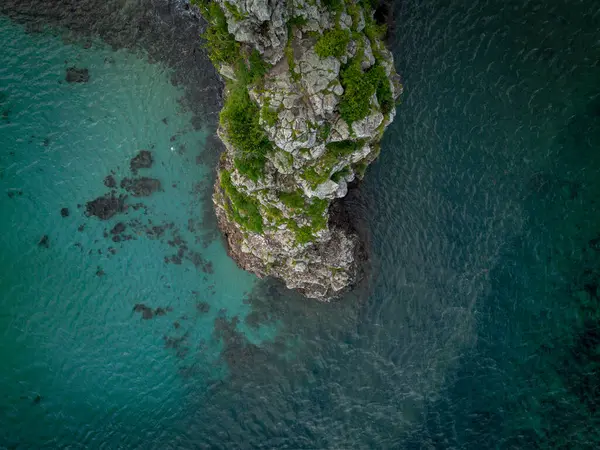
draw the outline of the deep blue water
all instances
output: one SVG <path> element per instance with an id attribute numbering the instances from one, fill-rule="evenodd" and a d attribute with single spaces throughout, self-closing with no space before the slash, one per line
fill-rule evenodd
<path id="1" fill-rule="evenodd" d="M 406 91 L 395 122 L 385 135 L 380 159 L 368 170 L 365 182 L 346 201 L 372 250 L 368 282 L 342 300 L 329 304 L 314 303 L 241 271 L 228 259 L 211 218 L 209 196 L 212 182 L 214 114 L 202 115 L 186 106 L 185 96 L 202 105 L 203 96 L 190 94 L 188 69 L 161 55 L 150 39 L 131 52 L 116 43 L 114 31 L 96 30 L 112 47 L 79 31 L 67 39 L 61 27 L 43 31 L 23 20 L 0 19 L 0 93 L 0 185 L 1 235 L 0 271 L 0 446 L 23 448 L 340 448 L 475 449 L 600 447 L 600 328 L 598 275 L 600 244 L 600 4 L 592 1 L 502 1 L 406 0 L 395 4 L 395 28 L 391 43 Z M 143 148 L 152 150 L 156 163 L 139 173 L 160 179 L 163 190 L 139 201 L 146 206 L 104 221 L 84 215 L 85 203 L 109 191 L 102 181 L 113 170 L 117 179 L 130 176 L 129 159 Z M 65 69 L 73 65 L 89 68 L 89 83 L 64 83 Z M 134 239 L 113 243 L 109 229 L 124 220 Z M 132 309 L 136 303 L 170 310 L 146 320 Z M 160 238 L 147 231 L 151 224 L 173 224 Z M 181 265 L 168 260 L 182 248 L 176 237 L 186 241 Z M 205 81 L 195 83 L 196 93 L 219 85 Z M 48 248 L 37 245 L 42 235 L 49 235 Z"/>

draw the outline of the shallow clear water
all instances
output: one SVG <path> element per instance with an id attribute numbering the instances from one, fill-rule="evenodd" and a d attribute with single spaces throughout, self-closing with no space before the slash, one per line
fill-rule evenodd
<path id="1" fill-rule="evenodd" d="M 86 49 L 79 44 L 65 45 L 60 38 L 49 33 L 27 35 L 21 27 L 3 19 L 0 23 L 4 45 L 0 67 L 3 118 L 0 124 L 2 240 L 0 289 L 3 369 L 0 375 L 2 438 L 19 442 L 26 430 L 36 428 L 40 438 L 59 444 L 63 437 L 91 444 L 106 432 L 130 433 L 141 426 L 151 427 L 158 421 L 173 421 L 189 387 L 181 372 L 199 363 L 207 380 L 225 375 L 228 369 L 218 361 L 220 347 L 212 337 L 213 321 L 218 317 L 246 316 L 250 307 L 243 302 L 245 292 L 253 289 L 254 277 L 236 268 L 219 241 L 203 225 L 203 210 L 210 199 L 200 195 L 210 188 L 212 168 L 200 164 L 208 130 L 193 130 L 189 116 L 177 101 L 184 93 L 171 85 L 167 68 L 160 64 L 149 64 L 142 55 L 110 50 L 98 42 Z M 85 216 L 85 203 L 109 192 L 103 178 L 112 173 L 117 181 L 132 176 L 128 162 L 141 149 L 151 149 L 155 165 L 138 173 L 159 179 L 163 189 L 149 197 L 128 198 L 127 203 L 145 205 L 105 220 Z M 89 83 L 66 83 L 66 67 L 86 67 L 91 75 Z M 145 320 L 132 308 L 138 303 L 167 310 L 166 314 Z M 178 235 L 188 245 L 180 264 L 165 262 L 181 248 L 168 243 Z M 128 227 L 120 236 L 132 236 L 130 240 L 113 243 L 111 229 L 120 221 Z M 149 228 L 171 224 L 161 237 L 148 232 Z M 196 268 L 192 252 L 202 257 Z M 48 246 L 38 244 L 45 234 L 48 238 Z M 63 207 L 69 210 L 67 218 L 60 215 Z M 116 442 L 128 442 L 121 435 Z"/>
<path id="2" fill-rule="evenodd" d="M 0 445 L 28 448 L 69 446 L 159 448 L 598 448 L 599 390 L 598 239 L 600 179 L 600 5 L 591 1 L 543 3 L 539 2 L 409 0 L 395 4 L 396 28 L 392 44 L 406 92 L 396 120 L 384 138 L 381 155 L 359 190 L 346 201 L 372 250 L 369 281 L 336 304 L 310 302 L 268 281 L 257 280 L 236 268 L 226 255 L 209 210 L 215 148 L 209 142 L 215 126 L 210 114 L 200 120 L 185 106 L 190 86 L 170 84 L 189 72 L 171 60 L 150 64 L 146 53 L 110 49 L 99 41 L 60 38 L 60 34 L 35 31 L 1 19 L 0 36 L 7 45 L 0 54 L 1 110 L 8 113 L 0 121 L 1 212 L 0 343 Z M 160 179 L 164 190 L 138 200 L 148 206 L 104 221 L 84 216 L 85 203 L 107 192 L 102 179 L 112 171 L 119 180 L 129 175 L 129 159 L 144 148 L 153 150 L 155 166 L 139 173 Z M 64 83 L 66 66 L 89 67 L 90 83 Z M 118 221 L 130 224 L 134 239 L 114 244 L 110 230 Z M 136 303 L 173 309 L 148 321 L 132 309 Z M 181 264 L 165 263 L 182 246 L 169 244 L 178 233 L 188 245 Z M 147 232 L 147 222 L 175 224 L 160 239 Z M 49 236 L 49 248 L 37 245 L 43 234 Z M 116 47 L 112 30 L 104 37 Z"/>

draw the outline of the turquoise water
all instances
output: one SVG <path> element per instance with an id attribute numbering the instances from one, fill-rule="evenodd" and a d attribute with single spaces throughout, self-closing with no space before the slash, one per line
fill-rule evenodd
<path id="1" fill-rule="evenodd" d="M 228 369 L 218 361 L 220 343 L 212 335 L 214 318 L 244 317 L 250 309 L 243 301 L 245 292 L 252 289 L 254 278 L 235 267 L 220 242 L 203 229 L 203 212 L 211 198 L 201 195 L 210 188 L 211 168 L 195 161 L 202 154 L 209 130 L 193 130 L 189 113 L 183 112 L 178 100 L 183 91 L 172 86 L 166 66 L 147 63 L 143 55 L 110 50 L 98 42 L 88 49 L 76 44 L 66 45 L 52 33 L 27 35 L 22 27 L 1 19 L 3 47 L 0 68 L 0 87 L 5 116 L 0 123 L 1 225 L 0 329 L 4 330 L 0 351 L 3 363 L 0 373 L 0 415 L 2 422 L 0 442 L 54 445 L 71 440 L 92 445 L 114 434 L 114 442 L 125 444 L 137 441 L 133 430 L 163 421 L 172 422 L 179 417 L 179 406 L 191 387 L 181 373 L 199 364 L 207 382 L 224 376 Z M 105 221 L 84 215 L 85 203 L 108 192 L 102 180 L 112 172 L 117 180 L 132 176 L 128 162 L 141 149 L 152 149 L 154 166 L 139 173 L 159 179 L 164 190 L 145 198 L 129 198 L 131 204 L 142 202 L 145 208 L 128 211 Z M 184 257 L 181 264 L 168 264 L 163 260 L 178 251 L 167 243 L 176 233 L 212 266 L 207 273 Z M 103 234 L 120 221 L 128 225 L 133 239 L 116 243 Z M 89 68 L 89 83 L 65 83 L 65 69 L 72 66 Z M 173 310 L 147 321 L 132 309 L 136 303 Z M 175 224 L 159 240 L 144 231 L 149 225 Z M 48 248 L 37 244 L 47 234 Z M 61 217 L 61 208 L 69 208 L 69 217 Z M 253 333 L 258 341 L 268 336 Z M 135 219 L 142 225 L 132 228 Z M 169 346 L 165 338 L 176 340 Z M 190 219 L 195 232 L 188 229 Z"/>
<path id="2" fill-rule="evenodd" d="M 372 251 L 368 280 L 358 290 L 332 305 L 312 302 L 238 270 L 225 253 L 210 215 L 213 122 L 205 118 L 200 127 L 183 100 L 185 85 L 173 86 L 171 70 L 143 54 L 65 39 L 53 33 L 31 33 L 3 18 L 0 35 L 7 46 L 0 54 L 1 109 L 8 115 L 0 121 L 2 241 L 0 288 L 0 324 L 4 334 L 0 348 L 0 446 L 26 448 L 79 446 L 115 448 L 398 448 L 417 449 L 598 448 L 600 319 L 598 305 L 600 157 L 600 5 L 593 1 L 559 2 L 408 0 L 396 4 L 392 46 L 406 91 L 398 116 L 384 138 L 381 155 L 358 192 L 350 193 L 347 203 Z M 107 192 L 102 179 L 113 170 L 119 180 L 129 175 L 129 159 L 144 147 L 154 152 L 154 166 L 139 173 L 160 179 L 164 190 L 138 200 L 148 206 L 104 221 L 84 215 L 85 203 Z M 128 224 L 137 218 L 144 226 L 131 226 L 135 239 L 114 243 L 102 234 L 120 221 Z M 89 84 L 60 83 L 70 65 L 90 68 Z M 163 261 L 179 250 L 168 243 L 176 229 L 189 246 L 180 265 Z M 133 308 L 136 303 L 173 309 L 146 321 Z M 148 220 L 154 224 L 175 223 L 162 238 L 149 236 L 144 227 Z M 194 251 L 213 264 L 195 266 L 186 258 Z M 49 235 L 48 248 L 37 245 L 42 235 Z"/>

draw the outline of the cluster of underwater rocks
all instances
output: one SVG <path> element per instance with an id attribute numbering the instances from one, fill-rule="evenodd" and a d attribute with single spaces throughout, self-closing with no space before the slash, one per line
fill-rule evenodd
<path id="1" fill-rule="evenodd" d="M 101 248 L 88 250 L 89 255 L 96 254 L 111 257 L 118 253 L 117 244 L 144 237 L 163 241 L 176 251 L 164 257 L 164 264 L 182 265 L 186 260 L 204 275 L 204 280 L 208 280 L 207 275 L 214 273 L 213 263 L 206 259 L 183 238 L 181 232 L 173 222 L 154 224 L 151 219 L 143 220 L 143 216 L 148 214 L 147 205 L 143 204 L 143 199 L 165 190 L 159 179 L 144 175 L 144 171 L 152 168 L 155 162 L 153 152 L 147 149 L 141 149 L 129 162 L 130 175 L 119 180 L 114 170 L 104 177 L 103 184 L 108 190 L 105 194 L 81 204 L 77 204 L 77 209 L 83 211 L 82 216 L 89 219 L 95 218 L 103 222 L 124 217 L 103 232 L 103 237 L 112 242 L 104 252 Z M 89 68 L 70 66 L 65 68 L 64 77 L 59 83 L 83 84 L 93 80 Z M 214 234 L 199 233 L 199 219 L 189 218 L 186 230 L 194 235 L 194 243 L 206 248 L 214 238 Z M 152 308 L 142 303 L 136 303 L 133 308 L 145 320 L 165 315 L 173 309 L 169 307 L 160 307 Z M 7 92 L 0 90 L 0 108 L 3 120 L 10 122 L 10 100 Z M 210 309 L 210 304 L 201 299 L 202 295 L 193 290 L 198 314 L 206 314 Z M 198 182 L 194 187 L 193 195 L 201 195 L 210 192 L 209 183 Z M 37 242 L 38 247 L 49 250 L 52 246 L 51 235 L 43 234 Z M 61 207 L 59 213 L 62 219 L 81 217 L 68 207 Z M 11 200 L 25 195 L 22 190 L 12 189 L 7 191 L 7 195 Z M 44 147 L 52 145 L 50 137 L 40 138 L 32 135 L 27 143 L 32 144 L 35 139 L 41 139 Z M 176 153 L 182 157 L 186 151 L 185 144 L 178 144 Z M 95 273 L 99 278 L 107 275 L 102 266 L 97 266 Z M 183 316 L 173 323 L 173 328 L 178 329 L 187 317 Z M 139 210 L 143 212 L 128 220 L 124 219 L 130 212 Z M 204 294 L 211 295 L 216 293 L 213 283 Z M 203 154 L 196 156 L 196 164 L 204 164 Z M 86 222 L 77 227 L 78 232 L 85 232 Z M 172 143 L 177 141 L 178 133 L 169 138 Z M 171 347 L 175 338 L 165 337 Z M 169 124 L 168 118 L 164 117 L 161 121 L 165 126 Z M 77 242 L 73 245 L 83 251 L 83 245 Z M 11 151 L 9 155 L 15 157 L 15 152 Z M 171 187 L 176 188 L 179 183 L 174 183 Z M 131 197 L 137 201 L 130 202 Z M 94 244 L 100 242 L 95 239 Z"/>
<path id="2" fill-rule="evenodd" d="M 205 274 L 212 274 L 214 270 L 211 262 L 207 260 L 198 252 L 190 248 L 173 222 L 154 224 L 150 218 L 146 224 L 139 217 L 126 221 L 119 221 L 110 228 L 104 231 L 103 236 L 114 243 L 136 239 L 143 234 L 152 239 L 164 239 L 169 246 L 177 249 L 176 253 L 164 257 L 164 262 L 180 265 L 185 258 Z M 95 217 L 103 222 L 121 215 L 126 215 L 130 209 L 135 211 L 143 209 L 143 215 L 147 214 L 146 206 L 143 202 L 128 203 L 129 194 L 136 198 L 149 196 L 158 191 L 162 190 L 160 181 L 151 177 L 124 178 L 118 184 L 113 172 L 104 178 L 104 185 L 112 189 L 101 196 L 89 201 L 84 205 L 78 203 L 78 209 L 84 209 L 83 216 L 88 218 Z M 130 171 L 135 174 L 140 169 L 146 169 L 151 167 L 153 163 L 152 153 L 147 150 L 142 150 L 130 161 Z M 50 248 L 50 235 L 43 235 L 38 242 L 38 246 L 45 248 Z M 61 217 L 65 219 L 73 215 L 68 207 L 62 207 L 59 212 Z M 191 218 L 188 222 L 188 231 L 193 232 L 197 228 L 195 223 Z M 108 253 L 114 255 L 118 251 L 113 247 L 108 247 Z M 78 228 L 78 232 L 84 232 L 86 226 L 84 222 Z M 99 269 L 97 275 L 104 275 L 104 271 Z M 123 192 L 118 191 L 119 186 Z M 77 242 L 76 246 L 82 246 Z M 209 244 L 205 241 L 204 246 Z M 103 252 L 98 250 L 99 255 Z"/>
<path id="3" fill-rule="evenodd" d="M 137 199 L 142 199 L 164 190 L 160 180 L 139 174 L 143 170 L 153 168 L 154 158 L 151 150 L 142 149 L 130 160 L 129 167 L 131 175 L 118 180 L 114 170 L 103 179 L 104 186 L 110 190 L 97 198 L 77 205 L 77 209 L 84 209 L 84 217 L 95 217 L 103 222 L 115 217 L 128 214 L 129 210 L 143 210 L 147 215 L 146 206 L 142 201 L 128 202 L 130 196 Z M 139 217 L 128 222 L 120 221 L 109 230 L 105 230 L 103 235 L 114 243 L 133 240 L 144 234 L 151 239 L 165 239 L 169 246 L 176 248 L 175 254 L 165 256 L 164 262 L 180 265 L 186 260 L 190 261 L 196 268 L 207 274 L 213 273 L 212 263 L 204 258 L 200 253 L 190 248 L 172 222 L 154 225 L 150 219 L 145 225 Z M 65 69 L 64 80 L 69 83 L 87 83 L 91 80 L 90 69 L 72 66 Z M 51 247 L 51 236 L 44 234 L 38 239 L 37 246 L 47 249 Z M 24 196 L 23 190 L 9 190 L 6 195 L 11 199 Z M 62 207 L 59 212 L 63 220 L 72 216 L 72 211 L 67 207 Z M 0 106 L 8 103 L 8 95 L 4 92 L 0 92 Z M 197 225 L 191 218 L 188 222 L 188 232 L 196 231 Z M 114 256 L 117 252 L 117 248 L 110 246 L 106 253 Z M 41 141 L 45 147 L 51 146 L 51 142 L 48 136 Z M 9 121 L 10 109 L 3 110 L 3 116 Z M 105 275 L 104 270 L 100 266 L 95 273 L 99 276 Z M 186 147 L 182 144 L 177 150 L 182 155 Z M 84 232 L 85 223 L 78 227 L 78 232 Z M 165 117 L 161 120 L 166 126 L 169 119 Z M 171 143 L 177 139 L 177 135 L 171 136 Z M 32 136 L 28 143 L 32 143 L 36 136 Z M 15 156 L 15 152 L 11 151 L 9 156 Z M 98 254 L 102 254 L 102 249 L 97 249 Z M 74 246 L 83 247 L 79 242 Z M 209 244 L 205 241 L 204 246 Z"/>
<path id="4" fill-rule="evenodd" d="M 104 186 L 109 189 L 106 193 L 83 204 L 77 204 L 77 209 L 83 209 L 83 217 L 90 218 L 94 217 L 101 221 L 105 221 L 127 215 L 131 211 L 143 210 L 143 215 L 147 215 L 147 207 L 141 200 L 164 190 L 160 180 L 140 173 L 147 169 L 151 169 L 155 161 L 151 150 L 141 149 L 129 162 L 130 175 L 118 180 L 114 170 L 103 179 Z M 138 239 L 141 235 L 151 239 L 161 239 L 176 251 L 164 257 L 164 263 L 180 265 L 187 260 L 197 269 L 206 274 L 214 273 L 212 262 L 204 258 L 201 253 L 190 247 L 173 222 L 154 224 L 151 219 L 144 221 L 139 213 L 136 218 L 127 221 L 121 220 L 103 232 L 103 236 L 112 243 L 106 250 L 106 256 L 116 255 L 118 251 L 113 244 Z M 92 78 L 89 69 L 78 67 L 67 67 L 64 80 L 69 83 L 87 83 Z M 51 248 L 51 235 L 43 234 L 36 243 L 39 247 L 45 249 Z M 70 208 L 62 207 L 58 213 L 64 219 L 75 217 Z M 9 190 L 6 195 L 11 199 L 24 196 L 23 190 Z M 189 218 L 187 230 L 192 233 L 199 229 L 195 219 Z M 195 243 L 206 247 L 211 242 L 196 236 Z M 137 304 L 134 310 L 143 313 L 144 318 L 149 318 L 148 311 Z M 167 309 L 159 308 L 152 312 L 152 317 L 162 315 Z M 0 97 L 0 105 L 7 103 L 8 95 L 4 91 Z M 194 194 L 198 194 L 209 189 L 200 187 L 194 188 Z M 107 275 L 99 265 L 96 271 L 97 276 Z M 46 147 L 51 145 L 50 138 L 45 137 L 42 144 Z M 186 149 L 182 143 L 178 148 L 178 154 L 182 155 Z M 76 229 L 80 232 L 84 232 L 87 224 L 83 223 Z M 3 116 L 9 121 L 10 110 L 4 110 Z M 177 135 L 171 136 L 171 143 L 177 139 Z M 169 119 L 165 117 L 162 121 L 166 126 Z M 103 249 L 96 249 L 97 254 L 103 254 Z M 83 250 L 82 243 L 73 244 Z M 201 309 L 206 309 L 205 303 L 201 302 Z M 36 136 L 32 136 L 28 143 L 32 143 Z M 129 202 L 129 198 L 135 198 L 136 202 Z M 87 254 L 91 254 L 95 251 L 90 249 Z M 10 156 L 15 156 L 15 152 L 10 152 Z M 172 187 L 177 187 L 176 182 Z"/>
<path id="5" fill-rule="evenodd" d="M 185 96 L 178 100 L 182 108 L 193 113 L 192 126 L 196 129 L 214 126 L 221 103 L 221 85 L 219 79 L 201 48 L 200 34 L 204 21 L 188 7 L 185 0 L 140 0 L 138 8 L 123 9 L 121 0 L 60 0 L 42 1 L 5 0 L 0 3 L 0 13 L 24 25 L 27 32 L 36 33 L 44 30 L 45 24 L 56 25 L 74 31 L 73 35 L 63 37 L 66 44 L 87 42 L 79 38 L 91 38 L 82 48 L 90 48 L 92 40 L 98 36 L 114 48 L 143 49 L 147 51 L 149 60 L 162 61 L 174 69 L 172 81 L 185 89 Z M 175 249 L 166 258 L 170 264 L 193 263 L 206 277 L 213 272 L 212 264 L 200 254 L 185 248 L 185 243 L 174 222 L 154 223 L 144 220 L 143 212 L 150 211 L 143 203 L 147 196 L 136 197 L 124 188 L 133 186 L 114 174 L 102 174 L 107 192 L 100 197 L 110 198 L 113 190 L 117 202 L 111 201 L 108 209 L 117 209 L 110 219 L 104 220 L 93 214 L 87 215 L 87 203 L 98 200 L 90 198 L 78 205 L 71 204 L 60 207 L 55 213 L 61 223 L 83 220 L 77 229 L 81 234 L 87 231 L 89 220 L 107 224 L 104 236 L 107 243 L 96 240 L 92 249 L 84 249 L 82 244 L 74 243 L 75 249 L 93 255 L 105 255 L 111 258 L 118 254 L 120 246 L 127 245 L 125 241 L 143 238 L 162 240 Z M 225 343 L 224 357 L 230 365 L 247 358 L 247 346 L 238 347 L 244 336 L 235 328 L 239 318 L 230 318 L 225 309 L 211 306 L 209 297 L 217 292 L 213 281 L 201 292 L 191 291 L 191 301 L 195 307 L 193 312 L 178 313 L 165 303 L 151 304 L 139 298 L 131 302 L 132 317 L 139 318 L 140 325 L 152 320 L 159 320 L 171 325 L 171 331 L 166 331 L 163 337 L 164 347 L 180 358 L 201 350 L 206 343 L 193 341 L 185 330 L 190 322 L 211 312 L 215 314 L 213 337 Z M 205 247 L 220 236 L 216 225 L 207 233 L 207 221 L 215 222 L 212 204 L 208 199 L 201 217 L 188 219 L 187 231 L 197 236 L 190 238 L 188 246 Z M 94 72 L 84 67 L 74 67 L 70 64 L 57 78 L 60 82 L 75 85 L 94 81 Z M 207 150 L 196 156 L 196 164 L 214 167 L 222 147 L 215 136 L 210 135 Z M 57 244 L 52 232 L 32 241 L 33 246 L 40 242 L 40 252 L 50 252 Z M 212 182 L 200 179 L 194 187 L 194 195 L 210 197 Z M 10 122 L 12 111 L 0 92 L 0 121 Z M 180 375 L 185 377 L 194 376 L 201 369 L 194 363 L 187 366 L 181 361 Z M 11 188 L 5 194 L 14 201 L 29 197 L 29 192 Z M 34 405 L 42 404 L 50 396 L 43 392 L 27 396 Z M 44 146 L 52 146 L 50 137 L 31 136 L 32 143 L 40 140 Z M 138 172 L 134 170 L 124 179 L 135 180 L 143 176 L 144 167 Z M 110 273 L 99 266 L 95 270 L 97 276 L 110 280 Z M 148 195 L 161 195 L 162 191 L 168 192 L 170 188 L 163 182 L 160 188 Z M 126 217 L 137 211 L 136 219 Z M 68 12 L 71 7 L 77 7 L 73 13 Z M 165 118 L 161 120 L 166 126 L 169 120 Z"/>
<path id="6" fill-rule="evenodd" d="M 149 219 L 147 223 L 143 223 L 139 216 L 129 220 L 120 220 L 104 231 L 103 236 L 112 243 L 105 252 L 108 258 L 118 253 L 114 245 L 145 236 L 150 239 L 159 239 L 175 249 L 174 253 L 163 258 L 165 263 L 181 265 L 185 259 L 206 276 L 204 281 L 208 280 L 207 275 L 215 273 L 212 262 L 204 258 L 201 253 L 191 248 L 173 222 L 155 224 Z M 99 197 L 89 201 L 84 205 L 78 203 L 78 209 L 84 210 L 82 216 L 89 219 L 94 218 L 103 222 L 128 214 L 129 209 L 138 210 L 143 209 L 143 215 L 147 214 L 146 206 L 140 202 L 128 204 L 129 193 L 134 197 L 146 197 L 152 195 L 158 189 L 141 190 L 132 186 L 140 183 L 145 189 L 149 177 L 126 177 L 119 183 L 113 171 L 103 179 L 104 185 L 111 190 Z M 140 320 L 149 320 L 166 316 L 174 312 L 172 306 L 159 306 L 153 307 L 141 302 L 133 304 L 132 313 L 139 314 Z M 152 152 L 144 149 L 139 151 L 130 161 L 129 169 L 133 176 L 146 169 L 150 169 L 155 162 Z M 163 336 L 165 348 L 173 350 L 178 358 L 184 358 L 189 350 L 187 344 L 188 332 L 180 336 Z M 214 295 L 216 287 L 213 282 L 206 292 L 190 291 L 196 303 L 196 315 L 206 315 L 211 309 L 210 303 L 203 299 L 207 295 Z M 190 320 L 189 316 L 184 314 L 172 319 L 173 330 L 179 330 L 184 322 Z M 38 246 L 45 249 L 51 248 L 50 235 L 43 235 L 38 242 Z M 64 219 L 76 216 L 66 206 L 59 210 L 60 216 Z M 197 224 L 190 218 L 187 229 L 192 233 L 197 231 Z M 107 275 L 100 265 L 96 269 L 96 274 L 99 278 Z M 84 232 L 86 227 L 85 222 L 78 227 L 78 232 Z M 196 244 L 200 243 L 205 247 L 210 243 L 206 241 L 201 242 L 197 237 Z M 79 242 L 74 245 L 83 249 Z M 125 193 L 117 192 L 120 187 Z M 102 250 L 98 248 L 97 253 L 102 254 Z M 89 254 L 95 253 L 90 249 Z"/>

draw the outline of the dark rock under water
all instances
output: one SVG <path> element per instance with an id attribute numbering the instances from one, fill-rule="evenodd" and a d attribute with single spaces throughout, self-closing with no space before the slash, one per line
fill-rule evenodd
<path id="1" fill-rule="evenodd" d="M 117 196 L 113 193 L 109 193 L 94 200 L 86 203 L 86 215 L 91 216 L 95 216 L 102 220 L 107 220 L 114 216 L 114 215 L 125 211 L 125 202 L 126 196 L 122 195 Z"/>
<path id="2" fill-rule="evenodd" d="M 89 70 L 85 68 L 70 67 L 66 71 L 66 75 L 65 80 L 70 83 L 84 83 L 88 82 L 90 78 L 89 74 Z"/>
<path id="3" fill-rule="evenodd" d="M 130 164 L 130 168 L 132 173 L 136 174 L 139 169 L 144 168 L 148 168 L 152 167 L 153 161 L 152 153 L 147 150 L 141 150 L 135 157 L 131 159 Z"/>
<path id="4" fill-rule="evenodd" d="M 152 195 L 155 192 L 161 190 L 161 183 L 159 180 L 147 177 L 140 177 L 138 178 L 125 178 L 121 180 L 120 187 L 127 191 L 135 197 L 144 197 Z"/>

